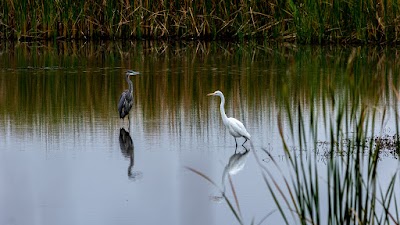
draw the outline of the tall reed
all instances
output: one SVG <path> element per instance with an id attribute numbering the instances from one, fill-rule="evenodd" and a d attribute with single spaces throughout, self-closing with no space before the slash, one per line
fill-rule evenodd
<path id="1" fill-rule="evenodd" d="M 364 0 L 336 1 L 332 0 L 322 1 L 318 0 L 252 1 L 241 0 L 229 1 L 198 0 L 140 1 L 85 1 L 81 0 L 51 1 L 46 0 L 42 1 L 30 0 L 24 1 L 6 0 L 0 2 L 0 37 L 7 39 L 21 40 L 44 39 L 118 39 L 146 38 L 151 39 L 168 38 L 189 39 L 195 38 L 208 39 L 237 39 L 254 38 L 271 39 L 281 41 L 296 41 L 300 43 L 355 42 L 373 42 L 378 43 L 397 42 L 400 25 L 398 2 L 393 0 L 370 1 Z"/>
<path id="2" fill-rule="evenodd" d="M 370 95 L 367 87 L 374 85 L 370 77 L 364 77 L 362 73 L 362 65 L 366 63 L 355 51 L 349 57 L 348 62 L 347 76 L 353 76 L 352 82 L 347 83 L 346 91 L 340 94 L 327 91 L 331 98 L 322 98 L 323 111 L 318 113 L 315 106 L 311 106 L 310 114 L 304 114 L 305 108 L 300 97 L 297 101 L 285 101 L 287 110 L 282 110 L 279 116 L 279 128 L 288 162 L 289 174 L 281 173 L 281 177 L 269 172 L 267 168 L 260 164 L 264 172 L 264 179 L 286 224 L 291 224 L 289 216 L 291 212 L 292 219 L 302 224 L 399 224 L 399 213 L 396 192 L 398 171 L 391 175 L 387 186 L 381 185 L 379 179 L 378 168 L 381 164 L 380 155 L 386 150 L 380 139 L 388 115 L 395 116 L 397 121 L 398 112 L 396 107 L 392 109 L 381 102 L 397 102 L 395 85 L 391 84 L 392 78 L 390 71 L 385 71 L 379 78 L 382 84 L 379 90 Z M 325 145 L 326 165 L 326 171 L 317 166 L 317 150 L 321 144 Z M 289 135 L 294 143 L 288 142 L 286 138 L 287 133 L 283 128 L 283 115 L 289 118 Z M 292 143 L 299 148 L 300 157 L 296 157 L 297 152 L 293 152 L 290 148 Z M 279 171 L 283 171 L 281 167 L 266 150 L 266 152 Z M 398 145 L 398 134 L 390 138 L 390 143 Z M 311 94 L 309 102 L 315 102 L 317 94 Z M 321 134 L 327 133 L 328 140 L 321 141 Z M 284 187 L 277 185 L 279 179 L 283 179 Z M 325 128 L 317 127 L 322 123 L 328 124 Z M 293 113 L 297 120 L 293 122 Z"/>

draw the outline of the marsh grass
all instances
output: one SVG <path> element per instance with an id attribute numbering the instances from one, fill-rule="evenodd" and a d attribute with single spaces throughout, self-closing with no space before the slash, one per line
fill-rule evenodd
<path id="1" fill-rule="evenodd" d="M 44 39 L 139 39 L 143 38 L 152 39 L 168 38 L 187 39 L 199 38 L 204 39 L 232 39 L 241 40 L 251 38 L 257 38 L 281 41 L 296 41 L 300 43 L 348 43 L 352 42 L 365 43 L 371 42 L 380 43 L 397 42 L 400 27 L 399 8 L 398 2 L 393 0 L 369 1 L 363 0 L 338 1 L 328 0 L 323 1 L 315 0 L 293 1 L 294 0 L 250 1 L 243 0 L 229 1 L 198 0 L 192 1 L 151 1 L 147 0 L 141 1 L 74 1 L 70 0 L 62 1 L 38 1 L 32 0 L 24 1 L 6 0 L 0 2 L 0 37 L 7 39 L 21 40 Z"/>
<path id="2" fill-rule="evenodd" d="M 354 81 L 350 82 L 342 94 L 328 93 L 332 98 L 324 98 L 322 104 L 324 105 L 322 115 L 330 115 L 322 118 L 327 126 L 319 129 L 317 125 L 319 119 L 316 110 L 312 110 L 308 116 L 304 114 L 305 109 L 299 98 L 297 102 L 286 101 L 286 110 L 282 110 L 278 117 L 279 130 L 287 159 L 288 174 L 283 172 L 281 167 L 265 149 L 264 152 L 271 158 L 274 165 L 280 171 L 280 176 L 270 173 L 267 168 L 261 165 L 265 182 L 286 224 L 291 224 L 289 215 L 300 224 L 399 224 L 399 215 L 396 191 L 398 183 L 397 179 L 398 171 L 394 168 L 394 173 L 389 180 L 387 186 L 380 184 L 378 168 L 382 162 L 380 158 L 380 153 L 388 148 L 392 151 L 398 152 L 398 134 L 388 137 L 383 135 L 383 131 L 388 114 L 398 119 L 397 104 L 398 98 L 394 97 L 397 93 L 393 86 L 390 71 L 380 76 L 387 81 L 382 82 L 381 90 L 376 92 L 374 96 L 369 95 L 367 88 L 371 81 L 362 77 L 359 63 L 362 59 L 349 55 L 347 74 L 354 77 Z M 316 161 L 317 151 L 300 151 L 300 157 L 296 157 L 289 147 L 294 144 L 300 149 L 318 149 L 319 137 L 321 130 L 328 135 L 329 150 L 327 152 L 326 170 L 321 170 Z M 287 131 L 283 128 L 284 114 L 289 120 L 290 136 L 293 143 L 288 143 L 286 136 Z M 379 102 L 386 101 L 392 103 L 380 106 Z M 317 95 L 311 94 L 311 98 Z M 315 102 L 311 99 L 307 102 Z M 294 107 L 295 110 L 287 110 Z M 282 181 L 285 185 L 279 185 Z M 293 116 L 297 118 L 294 122 Z"/>

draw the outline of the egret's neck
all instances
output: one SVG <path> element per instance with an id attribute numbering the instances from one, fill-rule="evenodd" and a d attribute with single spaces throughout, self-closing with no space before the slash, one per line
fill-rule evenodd
<path id="1" fill-rule="evenodd" d="M 220 111 L 222 119 L 224 123 L 227 121 L 227 117 L 225 113 L 224 104 L 225 104 L 225 100 L 224 96 L 220 96 L 221 100 L 220 107 Z"/>
<path id="2" fill-rule="evenodd" d="M 129 76 L 126 76 L 126 80 L 129 86 L 129 92 L 132 93 L 133 91 L 133 86 L 132 82 L 129 78 Z"/>

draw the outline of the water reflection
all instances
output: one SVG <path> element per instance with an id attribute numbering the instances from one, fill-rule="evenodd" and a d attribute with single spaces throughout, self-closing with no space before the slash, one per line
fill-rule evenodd
<path id="1" fill-rule="evenodd" d="M 249 216 L 261 217 L 265 210 L 258 207 L 266 202 L 259 196 L 265 193 L 265 183 L 252 173 L 258 169 L 252 157 L 247 157 L 254 148 L 234 150 L 231 137 L 217 113 L 220 105 L 211 103 L 205 94 L 219 88 L 226 95 L 226 114 L 245 123 L 257 149 L 267 148 L 274 150 L 274 161 L 287 165 L 281 142 L 281 134 L 300 158 L 300 151 L 312 151 L 314 146 L 310 142 L 305 146 L 298 146 L 295 136 L 301 128 L 308 135 L 312 127 L 319 129 L 313 134 L 318 141 L 332 144 L 319 146 L 322 158 L 324 152 L 334 150 L 329 134 L 336 110 L 357 104 L 380 109 L 385 116 L 382 127 L 391 130 L 382 134 L 393 135 L 398 132 L 398 99 L 395 91 L 400 89 L 400 64 L 398 60 L 399 50 L 391 48 L 385 49 L 294 46 L 257 46 L 250 44 L 189 42 L 171 46 L 158 42 L 137 42 L 129 44 L 64 43 L 60 45 L 20 43 L 17 47 L 0 43 L 0 175 L 1 189 L 16 190 L 32 180 L 37 185 L 53 182 L 46 176 L 33 179 L 35 174 L 43 174 L 40 169 L 31 170 L 31 164 L 42 166 L 55 160 L 65 167 L 65 176 L 72 185 L 63 185 L 66 195 L 60 195 L 59 188 L 28 188 L 27 197 L 45 201 L 51 192 L 66 198 L 65 208 L 55 208 L 43 215 L 56 215 L 54 219 L 44 224 L 56 224 L 66 218 L 78 219 L 69 224 L 86 224 L 95 217 L 103 221 L 106 209 L 83 211 L 80 217 L 74 214 L 77 205 L 86 210 L 102 206 L 99 202 L 112 202 L 104 205 L 113 209 L 122 208 L 130 212 L 141 211 L 128 217 L 128 223 L 110 221 L 115 224 L 148 223 L 148 219 L 157 215 L 169 224 L 177 224 L 181 210 L 173 211 L 189 199 L 181 192 L 206 193 L 198 191 L 187 177 L 176 173 L 185 165 L 198 169 L 218 183 L 235 174 L 235 188 L 246 194 L 241 199 L 242 209 L 250 211 Z M 127 86 L 121 74 L 131 67 L 145 75 L 135 77 L 133 98 L 134 116 L 130 117 L 132 126 L 123 130 L 116 108 L 121 91 Z M 13 204 L 20 194 L 14 190 L 11 198 L 0 197 L 4 205 L 13 205 L 19 216 L 33 221 L 41 205 L 28 205 L 29 210 L 20 214 L 19 209 L 27 204 L 23 201 Z M 209 217 L 216 220 L 215 224 L 232 224 L 231 215 L 226 216 L 224 206 Z M 399 143 L 380 138 L 376 140 L 378 146 L 396 149 Z M 134 148 L 131 134 L 135 134 L 136 156 L 140 153 L 141 172 L 135 171 Z M 104 168 L 101 178 L 88 180 L 86 174 L 93 174 L 91 168 Z M 125 165 L 129 179 L 136 180 L 142 178 L 142 172 L 147 175 L 140 185 L 126 185 Z M 13 176 L 8 172 L 23 168 L 32 173 L 28 176 Z M 141 210 L 158 206 L 160 210 L 144 214 Z M 266 166 L 271 167 L 271 159 L 259 154 Z M 148 200 L 153 193 L 162 193 L 164 197 Z M 7 213 L 0 206 L 0 224 L 6 224 L 1 220 Z M 116 187 L 126 190 L 117 194 L 107 189 Z M 289 129 L 299 123 L 299 118 L 306 118 L 297 129 Z M 121 152 L 126 159 L 121 173 Z M 22 180 L 21 184 L 8 181 L 15 177 Z M 218 166 L 218 159 L 227 160 L 226 165 Z M 347 113 L 343 113 L 342 124 L 346 123 Z M 344 152 L 326 153 L 332 157 Z M 195 207 L 198 212 L 198 202 L 190 201 Z M 189 182 L 190 188 L 178 186 Z M 325 167 L 326 156 L 319 165 Z M 55 167 L 48 167 L 42 171 L 52 171 Z M 281 121 L 282 127 L 278 127 L 278 115 Z M 389 152 L 381 158 L 391 158 Z M 152 207 L 143 207 L 145 201 Z M 349 114 L 358 113 L 347 109 Z M 132 194 L 127 201 L 126 193 Z M 6 154 L 13 154 L 13 160 Z M 125 214 L 114 218 L 124 218 Z M 110 154 L 116 154 L 116 160 Z"/>
<path id="2" fill-rule="evenodd" d="M 223 190 L 225 193 L 225 182 L 228 175 L 235 175 L 243 169 L 246 163 L 247 156 L 249 152 L 249 150 L 245 147 L 243 145 L 243 150 L 241 151 L 238 150 L 238 148 L 236 148 L 234 154 L 231 156 L 230 157 L 228 162 L 224 169 L 222 176 L 222 184 Z"/>
<path id="3" fill-rule="evenodd" d="M 134 147 L 132 139 L 129 132 L 123 128 L 120 129 L 119 137 L 119 141 L 121 152 L 122 153 L 124 157 L 128 158 L 130 163 L 129 164 L 127 174 L 128 174 L 128 178 L 133 181 L 140 180 L 142 177 L 142 172 L 138 171 L 132 171 L 134 166 Z"/>

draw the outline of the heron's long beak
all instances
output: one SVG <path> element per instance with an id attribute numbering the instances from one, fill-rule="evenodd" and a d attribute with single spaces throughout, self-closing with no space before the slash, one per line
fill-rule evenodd
<path id="1" fill-rule="evenodd" d="M 133 71 L 130 75 L 132 75 L 130 76 L 141 74 L 138 72 Z"/>
<path id="2" fill-rule="evenodd" d="M 214 94 L 215 93 L 211 93 L 207 94 L 207 96 L 213 96 Z"/>

